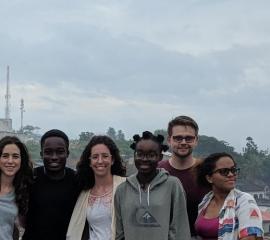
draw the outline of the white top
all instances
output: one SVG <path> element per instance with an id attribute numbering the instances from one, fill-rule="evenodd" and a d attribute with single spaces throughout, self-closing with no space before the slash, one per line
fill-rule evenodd
<path id="1" fill-rule="evenodd" d="M 68 228 L 66 240 L 79 240 L 82 238 L 82 234 L 84 229 L 86 219 L 87 209 L 90 206 L 89 203 L 90 190 L 86 190 L 81 192 L 76 203 Z M 111 228 L 112 234 L 112 238 L 110 239 L 115 239 L 115 221 L 114 202 L 114 198 L 112 198 L 112 206 L 111 210 L 112 218 Z M 115 193 L 115 189 L 116 191 L 117 186 L 126 180 L 126 178 L 115 175 L 113 175 L 113 196 Z"/>
<path id="2" fill-rule="evenodd" d="M 112 204 L 112 191 L 109 192 L 101 196 L 97 196 L 90 194 L 89 201 L 89 206 L 87 209 L 87 220 L 89 224 L 89 240 L 111 240 L 112 232 L 111 228 L 112 218 L 111 206 Z"/>

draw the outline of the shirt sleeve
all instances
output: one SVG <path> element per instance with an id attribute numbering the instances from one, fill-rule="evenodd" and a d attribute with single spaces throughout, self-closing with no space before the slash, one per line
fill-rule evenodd
<path id="1" fill-rule="evenodd" d="M 244 193 L 238 200 L 236 212 L 238 218 L 239 224 L 239 239 L 249 236 L 254 236 L 261 237 L 263 236 L 262 217 L 260 210 L 255 200 L 250 194 Z"/>

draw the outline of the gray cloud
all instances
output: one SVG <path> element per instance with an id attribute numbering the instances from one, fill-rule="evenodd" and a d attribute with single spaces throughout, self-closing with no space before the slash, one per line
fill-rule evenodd
<path id="1" fill-rule="evenodd" d="M 39 125 L 44 130 L 51 127 L 61 126 L 74 137 L 84 130 L 106 131 L 106 127 L 111 126 L 124 130 L 128 136 L 139 130 L 165 127 L 168 120 L 177 114 L 188 114 L 196 118 L 201 125 L 202 133 L 216 136 L 229 142 L 241 150 L 247 135 L 252 135 L 262 148 L 267 148 L 267 126 L 270 117 L 267 104 L 269 100 L 270 27 L 269 1 L 238 0 L 210 1 L 195 0 L 191 1 L 136 1 L 130 0 L 122 2 L 112 0 L 94 1 L 49 1 L 1 1 L 0 6 L 0 77 L 1 81 L 0 98 L 4 100 L 5 68 L 7 64 L 11 64 L 12 98 L 14 122 L 18 125 L 18 103 L 20 98 L 25 97 L 28 108 L 25 116 L 29 124 Z M 0 101 L 0 108 L 4 110 L 4 101 Z"/>

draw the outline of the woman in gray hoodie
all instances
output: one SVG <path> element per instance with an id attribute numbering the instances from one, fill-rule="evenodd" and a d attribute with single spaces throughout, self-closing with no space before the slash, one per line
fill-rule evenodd
<path id="1" fill-rule="evenodd" d="M 138 135 L 133 136 L 134 141 L 131 147 L 134 151 L 134 157 L 135 165 L 138 171 L 137 173 L 128 177 L 126 181 L 119 185 L 116 191 L 115 196 L 116 240 L 147 240 L 151 239 L 160 240 L 190 240 L 190 235 L 189 226 L 187 214 L 185 194 L 182 185 L 178 179 L 169 175 L 164 169 L 157 169 L 157 164 L 162 158 L 162 152 L 168 150 L 168 146 L 163 144 L 164 138 L 161 134 L 156 136 L 147 131 L 142 134 L 142 138 Z"/>

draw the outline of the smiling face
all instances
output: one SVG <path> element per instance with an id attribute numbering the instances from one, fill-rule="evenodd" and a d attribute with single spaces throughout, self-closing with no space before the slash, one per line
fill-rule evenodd
<path id="1" fill-rule="evenodd" d="M 19 170 L 21 166 L 21 159 L 20 150 L 17 145 L 13 144 L 7 144 L 3 149 L 2 153 L 0 157 L 0 165 L 1 177 L 15 177 L 16 174 Z"/>
<path id="2" fill-rule="evenodd" d="M 195 129 L 190 126 L 181 125 L 177 125 L 172 128 L 172 132 L 171 136 L 168 137 L 168 142 L 172 150 L 173 154 L 174 155 L 179 158 L 185 158 L 192 154 L 193 150 L 197 145 L 198 141 L 198 138 L 195 132 Z"/>
<path id="3" fill-rule="evenodd" d="M 112 156 L 108 147 L 104 144 L 98 144 L 94 146 L 93 146 L 91 150 L 90 162 L 90 166 L 92 169 L 94 173 L 95 177 L 105 177 L 111 175 L 111 166 L 113 165 L 113 161 Z"/>
<path id="4" fill-rule="evenodd" d="M 66 160 L 68 156 L 68 151 L 64 139 L 60 137 L 49 137 L 45 139 L 42 149 L 41 154 L 42 159 L 43 157 L 44 166 L 46 170 L 46 171 L 49 175 L 52 174 L 54 175 L 58 173 L 61 174 L 64 170 L 66 164 Z"/>
<path id="5" fill-rule="evenodd" d="M 235 187 L 236 181 L 236 177 L 237 177 L 236 173 L 231 173 L 233 172 L 229 171 L 227 176 L 224 176 L 224 174 L 222 174 L 222 170 L 227 169 L 234 169 L 235 165 L 235 163 L 231 158 L 226 156 L 227 157 L 222 157 L 217 161 L 214 170 L 213 168 L 213 172 L 211 175 L 207 175 L 206 177 L 209 183 L 211 183 L 214 191 L 229 192 Z"/>
<path id="6" fill-rule="evenodd" d="M 134 156 L 135 164 L 139 174 L 150 175 L 156 172 L 158 162 L 162 159 L 162 153 L 161 155 L 159 144 L 154 141 L 150 139 L 145 140 L 144 138 L 137 143 Z"/>

